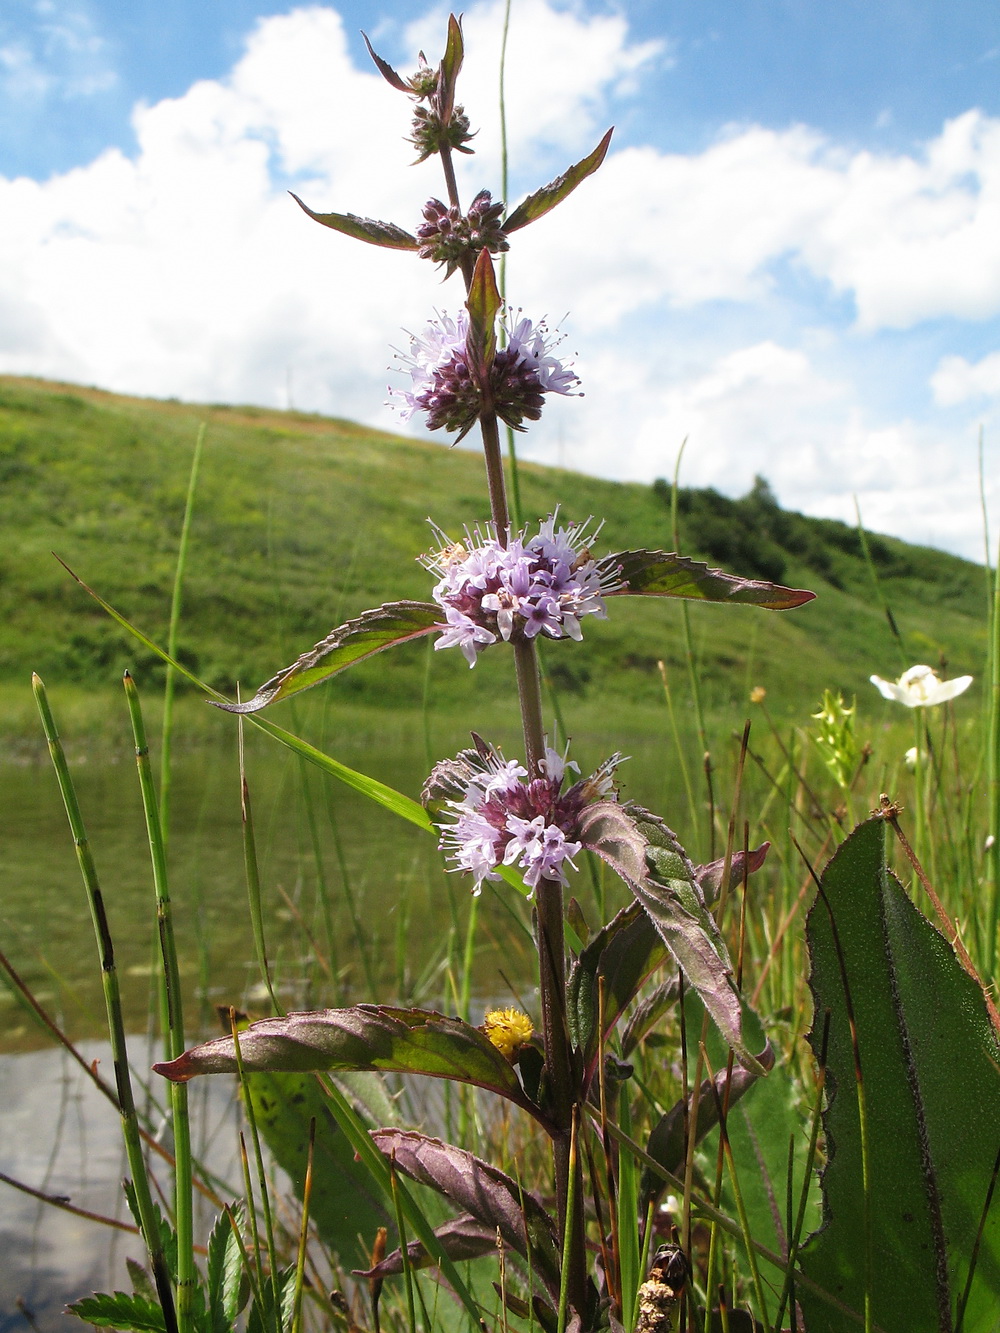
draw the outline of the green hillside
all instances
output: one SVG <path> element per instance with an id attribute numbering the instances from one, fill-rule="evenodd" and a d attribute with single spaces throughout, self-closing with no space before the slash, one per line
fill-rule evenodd
<path id="1" fill-rule="evenodd" d="M 146 400 L 34 380 L 0 377 L 0 624 L 0 682 L 23 683 L 34 669 L 50 683 L 90 688 L 116 681 L 126 665 L 154 683 L 162 670 L 99 610 L 53 558 L 52 551 L 157 640 L 165 638 L 175 557 L 195 436 L 202 420 L 208 429 L 192 530 L 180 656 L 214 686 L 253 688 L 345 618 L 388 599 L 429 596 L 430 580 L 414 558 L 431 544 L 428 515 L 451 533 L 488 516 L 480 460 L 474 451 L 403 439 L 338 420 L 300 413 Z M 751 685 L 765 685 L 774 712 L 802 716 L 826 686 L 863 694 L 871 671 L 894 677 L 904 664 L 872 587 L 856 531 L 846 525 L 781 511 L 761 482 L 747 498 L 733 502 L 711 491 L 684 491 L 679 498 L 682 551 L 730 569 L 816 590 L 817 601 L 786 613 L 693 605 L 692 620 L 708 707 L 744 702 Z M 947 662 L 949 672 L 981 672 L 985 646 L 983 569 L 949 555 L 874 535 L 869 541 L 882 586 L 905 640 L 907 661 Z M 567 700 L 596 705 L 609 691 L 636 706 L 663 700 L 657 659 L 678 670 L 684 665 L 678 604 L 622 598 L 606 622 L 586 624 L 584 645 L 547 644 L 546 666 Z M 596 551 L 644 546 L 672 548 L 669 487 L 614 484 L 556 469 L 524 465 L 522 487 L 526 516 L 533 521 L 560 503 L 566 516 L 607 520 Z M 425 688 L 427 652 L 422 644 L 379 657 L 324 687 L 344 703 L 419 705 Z M 437 706 L 451 707 L 486 689 L 491 697 L 510 691 L 506 655 L 488 654 L 473 673 L 457 652 L 435 655 L 429 690 Z"/>

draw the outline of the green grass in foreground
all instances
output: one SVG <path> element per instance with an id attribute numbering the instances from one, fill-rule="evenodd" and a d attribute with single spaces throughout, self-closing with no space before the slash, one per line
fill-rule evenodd
<path id="1" fill-rule="evenodd" d="M 25 720 L 22 694 L 32 670 L 75 695 L 82 711 L 94 689 L 116 688 L 126 666 L 148 687 L 162 678 L 162 667 L 104 615 L 53 558 L 52 551 L 159 643 L 165 641 L 176 552 L 195 435 L 202 420 L 207 432 L 188 557 L 179 645 L 180 658 L 218 689 L 253 688 L 342 620 L 389 599 L 429 596 L 430 580 L 414 558 L 431 544 L 428 515 L 451 533 L 486 516 L 485 488 L 478 453 L 395 437 L 337 419 L 245 407 L 203 406 L 138 399 L 42 381 L 0 377 L 0 508 L 6 541 L 0 561 L 0 730 L 16 736 Z M 709 715 L 744 706 L 750 686 L 763 684 L 776 717 L 801 717 L 826 687 L 864 694 L 871 671 L 890 676 L 917 660 L 979 675 L 985 648 L 984 580 L 981 568 L 950 555 L 886 538 L 871 539 L 882 586 L 904 637 L 905 655 L 894 642 L 852 528 L 779 510 L 764 485 L 736 503 L 707 490 L 681 493 L 681 551 L 734 570 L 815 589 L 819 600 L 790 614 L 696 605 L 690 608 L 704 704 Z M 679 685 L 686 678 L 679 605 L 629 599 L 617 602 L 608 622 L 588 622 L 583 646 L 546 645 L 546 664 L 569 713 L 584 715 L 598 706 L 597 685 L 613 681 L 611 707 L 662 708 L 661 658 Z M 560 504 L 568 517 L 602 516 L 607 522 L 596 550 L 672 546 L 668 487 L 618 484 L 534 465 L 522 465 L 524 511 L 533 520 Z M 355 669 L 327 687 L 338 705 L 420 708 L 426 672 L 425 644 L 417 644 Z M 488 697 L 501 711 L 511 692 L 506 660 L 488 655 L 471 674 L 457 652 L 434 658 L 429 694 L 436 713 L 458 716 Z M 598 711 L 608 720 L 606 693 Z"/>

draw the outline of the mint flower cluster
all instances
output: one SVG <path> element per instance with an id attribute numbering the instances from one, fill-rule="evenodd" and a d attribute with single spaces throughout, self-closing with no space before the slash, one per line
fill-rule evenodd
<path id="1" fill-rule="evenodd" d="M 445 613 L 446 623 L 434 649 L 459 646 L 471 668 L 482 650 L 499 639 L 508 641 L 520 635 L 530 640 L 541 633 L 550 638 L 582 639 L 581 618 L 587 615 L 606 618 L 605 596 L 622 588 L 617 567 L 593 560 L 588 545 L 599 535 L 601 524 L 590 532 L 591 521 L 557 527 L 558 510 L 541 524 L 538 534 L 526 540 L 527 528 L 510 537 L 506 545 L 500 544 L 492 525 L 465 531 L 465 542 L 450 543 L 446 535 L 436 528 L 441 548 L 420 558 L 426 568 L 440 577 L 432 595 Z"/>
<path id="2" fill-rule="evenodd" d="M 420 335 L 411 335 L 409 353 L 396 353 L 402 367 L 411 376 L 410 390 L 389 389 L 391 399 L 403 399 L 396 407 L 404 421 L 418 412 L 425 413 L 428 430 L 446 429 L 459 432 L 459 440 L 470 431 L 484 410 L 492 410 L 512 429 L 524 430 L 523 421 L 540 419 L 545 393 L 574 394 L 580 381 L 572 369 L 553 354 L 559 339 L 554 337 L 543 320 L 536 324 L 523 316 L 506 328 L 506 346 L 497 350 L 489 370 L 487 385 L 479 383 L 471 368 L 468 344 L 469 316 L 463 308 L 454 319 L 445 312 L 429 323 Z"/>
<path id="3" fill-rule="evenodd" d="M 459 207 L 447 205 L 433 197 L 423 208 L 423 221 L 416 233 L 419 255 L 445 267 L 445 278 L 450 277 L 467 255 L 475 255 L 484 248 L 495 254 L 508 251 L 509 246 L 501 221 L 505 206 L 502 201 L 493 202 L 490 190 L 483 189 L 471 201 L 467 214 L 463 215 Z"/>
<path id="4" fill-rule="evenodd" d="M 526 783 L 527 770 L 515 760 L 505 760 L 501 752 L 475 737 L 477 746 L 435 766 L 421 795 L 426 805 L 443 799 L 443 814 L 454 821 L 442 829 L 439 847 L 453 863 L 449 869 L 473 875 L 473 893 L 479 895 L 484 880 L 500 880 L 500 865 L 519 867 L 529 888 L 534 890 L 542 878 L 567 885 L 565 866 L 576 869 L 573 859 L 583 845 L 576 837 L 580 814 L 586 806 L 600 800 L 616 799 L 613 772 L 622 759 L 617 753 L 590 776 L 561 793 L 566 772 L 578 770 L 577 765 L 548 746 L 540 766 L 542 776 Z"/>

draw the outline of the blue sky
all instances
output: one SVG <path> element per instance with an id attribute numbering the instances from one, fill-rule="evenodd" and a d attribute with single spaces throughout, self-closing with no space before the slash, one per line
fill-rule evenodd
<path id="1" fill-rule="evenodd" d="M 519 235 L 509 263 L 513 303 L 560 322 L 587 391 L 583 402 L 557 403 L 523 445 L 528 456 L 629 480 L 668 475 L 685 436 L 684 480 L 739 494 L 763 471 L 786 505 L 851 519 L 855 494 L 870 526 L 981 557 L 975 440 L 985 427 L 990 508 L 1000 516 L 1000 489 L 993 482 L 1000 399 L 1000 21 L 995 4 L 779 0 L 634 0 L 622 5 L 513 0 L 508 89 L 513 161 L 511 202 L 588 150 L 610 122 L 617 130 L 607 165 L 556 214 Z M 437 57 L 445 10 L 408 3 L 309 5 L 78 0 L 6 0 L 0 15 L 0 248 L 0 370 L 86 381 L 121 391 L 285 405 L 290 384 L 295 404 L 392 426 L 384 401 L 391 348 L 433 311 L 461 298 L 407 257 L 360 249 L 306 222 L 283 193 L 290 184 L 317 207 L 377 214 L 413 228 L 422 200 L 442 190 L 431 166 L 407 168 L 404 101 L 370 73 L 359 28 L 405 70 L 421 45 Z M 466 195 L 498 181 L 495 81 L 501 3 L 481 0 L 465 7 L 469 56 L 463 96 L 481 133 L 461 181 Z"/>

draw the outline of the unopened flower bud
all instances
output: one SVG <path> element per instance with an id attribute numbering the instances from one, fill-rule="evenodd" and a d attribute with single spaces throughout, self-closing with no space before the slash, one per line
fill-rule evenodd
<path id="1" fill-rule="evenodd" d="M 418 163 L 447 147 L 469 154 L 475 151 L 466 146 L 473 135 L 470 129 L 470 123 L 462 105 L 456 105 L 447 124 L 443 124 L 437 110 L 433 107 L 418 106 L 414 110 L 410 141 L 418 151 Z"/>
<path id="2" fill-rule="evenodd" d="M 510 248 L 499 219 L 505 208 L 502 201 L 493 203 L 489 190 L 483 190 L 473 199 L 466 216 L 457 208 L 448 206 L 437 199 L 430 199 L 423 209 L 424 221 L 417 230 L 420 256 L 446 267 L 445 277 L 450 277 L 466 254 L 473 258 L 484 248 L 494 254 L 506 251 Z"/>
<path id="3" fill-rule="evenodd" d="M 420 99 L 431 97 L 437 90 L 439 79 L 439 72 L 437 68 L 429 66 L 423 52 L 419 52 L 419 67 L 407 81 L 414 96 Z"/>

